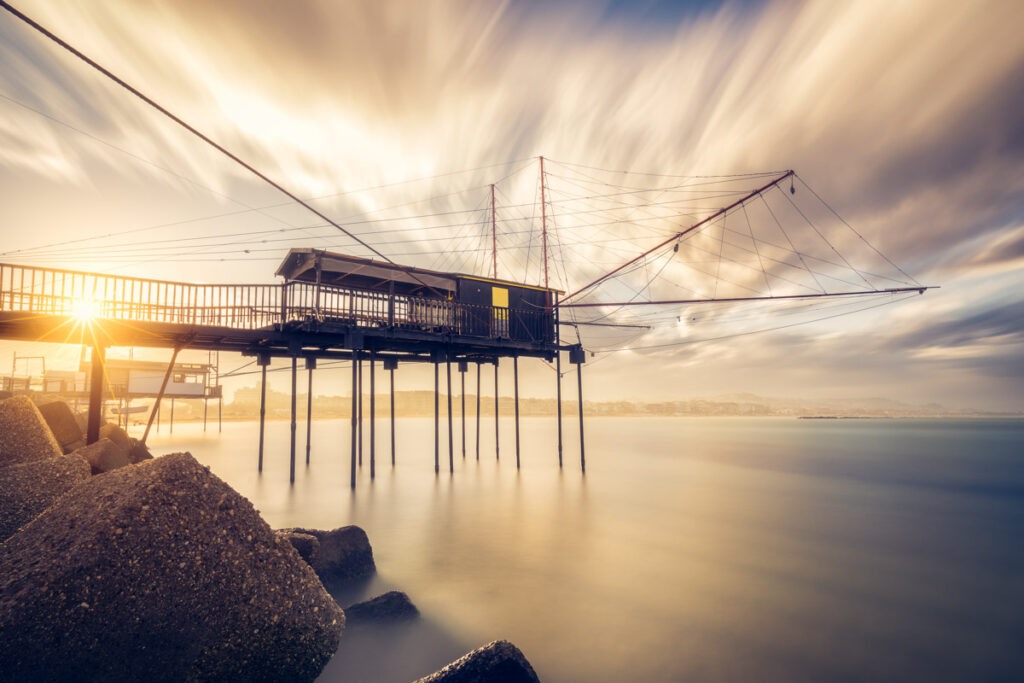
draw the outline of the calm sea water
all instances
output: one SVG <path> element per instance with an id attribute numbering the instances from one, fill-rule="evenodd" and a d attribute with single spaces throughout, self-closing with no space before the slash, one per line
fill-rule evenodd
<path id="1" fill-rule="evenodd" d="M 448 475 L 446 433 L 442 433 L 442 473 L 434 477 L 432 419 L 398 420 L 397 465 L 391 468 L 387 421 L 378 421 L 377 477 L 370 481 L 368 441 L 355 495 L 349 491 L 348 422 L 314 421 L 311 465 L 305 466 L 305 425 L 299 424 L 297 480 L 288 486 L 288 424 L 269 422 L 264 475 L 256 475 L 256 423 L 225 423 L 223 434 L 180 423 L 151 442 L 155 451 L 188 450 L 251 500 L 273 527 L 361 525 L 371 538 L 380 576 L 338 598 L 342 605 L 393 588 L 406 591 L 424 614 L 416 623 L 380 631 L 346 631 L 339 653 L 321 676 L 322 681 L 409 681 L 494 638 L 508 638 L 522 649 L 544 681 L 791 681 L 1024 680 L 1024 421 L 710 419 L 588 419 L 587 474 L 581 477 L 575 421 L 566 419 L 565 468 L 558 470 L 554 420 L 534 418 L 522 420 L 522 468 L 516 472 L 512 420 L 502 420 L 501 460 L 495 460 L 493 421 L 484 420 L 479 462 L 470 421 L 465 460 L 455 422 L 455 473 Z"/>

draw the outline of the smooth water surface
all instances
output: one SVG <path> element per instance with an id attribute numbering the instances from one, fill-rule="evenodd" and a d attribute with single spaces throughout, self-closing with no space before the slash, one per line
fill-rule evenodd
<path id="1" fill-rule="evenodd" d="M 370 481 L 368 426 L 356 493 L 349 491 L 349 426 L 345 420 L 313 422 L 311 465 L 305 466 L 305 424 L 298 425 L 296 484 L 288 486 L 289 425 L 268 422 L 265 472 L 257 476 L 257 423 L 224 423 L 222 434 L 186 423 L 150 438 L 155 453 L 187 449 L 253 502 L 273 527 L 362 525 L 372 542 L 380 576 L 359 590 L 337 598 L 344 604 L 393 588 L 407 592 L 423 613 L 421 621 L 377 632 L 349 630 L 321 681 L 410 681 L 495 638 L 508 638 L 522 649 L 544 681 L 1024 680 L 1024 421 L 828 420 L 733 418 L 596 418 L 587 420 L 587 473 L 581 477 L 576 422 L 566 419 L 564 469 L 558 468 L 554 419 L 522 419 L 522 469 L 516 470 L 513 422 L 502 419 L 500 460 L 495 459 L 493 420 L 484 420 L 478 461 L 472 420 L 467 426 L 466 458 L 462 456 L 459 421 L 455 422 L 454 475 L 448 473 L 447 424 L 442 420 L 440 476 L 434 476 L 433 420 L 405 418 L 397 421 L 397 464 L 391 468 L 388 421 L 377 421 L 376 478 Z"/>

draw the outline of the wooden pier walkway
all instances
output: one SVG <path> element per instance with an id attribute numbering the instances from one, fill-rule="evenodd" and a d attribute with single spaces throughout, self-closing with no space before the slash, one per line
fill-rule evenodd
<path id="1" fill-rule="evenodd" d="M 393 374 L 400 362 L 434 363 L 436 437 L 439 430 L 439 364 L 446 364 L 449 401 L 451 396 L 451 363 L 463 374 L 472 362 L 477 365 L 477 396 L 480 392 L 480 365 L 495 365 L 495 412 L 498 404 L 497 368 L 500 358 L 513 359 L 515 396 L 518 400 L 518 358 L 533 357 L 556 363 L 558 388 L 558 462 L 562 464 L 561 395 L 561 351 L 566 350 L 578 373 L 582 464 L 582 383 L 580 368 L 585 357 L 579 345 L 561 345 L 558 339 L 557 292 L 547 289 L 549 305 L 487 305 L 457 300 L 448 292 L 427 296 L 397 290 L 392 279 L 388 290 L 323 283 L 318 266 L 316 283 L 292 279 L 278 284 L 208 284 L 179 282 L 0 263 L 0 339 L 87 345 L 92 349 L 88 442 L 97 440 L 101 416 L 105 350 L 114 346 L 174 349 L 164 385 L 181 349 L 229 351 L 255 357 L 262 370 L 262 392 L 265 397 L 266 369 L 273 357 L 292 359 L 292 414 L 291 477 L 294 482 L 296 416 L 294 396 L 299 358 L 304 360 L 312 396 L 312 374 L 318 358 L 352 359 L 352 396 L 361 396 L 362 364 L 368 361 L 372 386 L 376 361 Z M 362 426 L 361 408 L 353 400 L 351 485 L 355 487 L 357 425 Z M 364 261 L 377 267 L 404 268 L 416 280 L 444 274 Z M 459 275 L 493 286 L 496 290 L 526 286 Z M 262 472 L 265 405 L 261 406 L 259 464 Z M 439 473 L 439 438 L 435 438 L 434 470 Z M 516 460 L 519 464 L 518 403 L 516 407 Z M 376 469 L 371 438 L 371 474 Z M 449 466 L 453 472 L 452 446 L 449 439 Z M 160 392 L 149 423 L 160 408 Z M 359 438 L 358 458 L 362 461 L 362 442 Z"/>

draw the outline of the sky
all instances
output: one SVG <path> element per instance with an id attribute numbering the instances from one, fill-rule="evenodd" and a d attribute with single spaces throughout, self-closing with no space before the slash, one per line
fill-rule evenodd
<path id="1" fill-rule="evenodd" d="M 797 170 L 793 199 L 819 223 L 826 240 L 813 248 L 811 232 L 793 249 L 816 259 L 850 258 L 852 278 L 859 272 L 942 288 L 882 305 L 660 307 L 615 314 L 611 320 L 650 324 L 650 329 L 588 329 L 587 398 L 664 400 L 742 392 L 791 397 L 880 397 L 990 410 L 1024 410 L 1024 46 L 1018 37 L 1024 6 L 1014 1 L 701 2 L 270 2 L 48 2 L 20 0 L 14 5 L 276 180 L 402 263 L 468 272 L 489 271 L 485 227 L 490 182 L 497 184 L 502 215 L 500 275 L 539 283 L 543 271 L 536 245 L 538 156 L 547 158 L 549 209 L 560 212 L 553 285 L 569 291 L 719 207 L 707 201 L 659 213 L 657 197 L 675 197 L 682 178 Z M 267 282 L 290 245 L 367 253 L 11 16 L 0 12 L 0 261 L 203 282 Z M 591 296 L 593 301 L 617 301 L 654 280 L 646 296 L 716 296 L 783 286 L 779 269 L 762 272 L 736 240 L 742 225 L 727 223 Z M 598 188 L 656 188 L 638 205 L 621 205 L 604 221 L 579 219 L 609 207 L 593 197 Z M 542 364 L 525 364 L 524 394 L 550 395 L 553 374 Z M 771 242 L 769 214 L 747 216 L 763 243 Z M 77 363 L 78 349 L 47 349 L 53 365 Z M 0 368 L 30 348 L 0 342 Z M 699 269 L 697 256 L 718 249 L 716 264 Z M 810 192 L 811 188 L 847 222 L 836 220 Z M 656 220 L 637 228 L 641 209 Z M 800 219 L 780 217 L 795 231 Z"/>

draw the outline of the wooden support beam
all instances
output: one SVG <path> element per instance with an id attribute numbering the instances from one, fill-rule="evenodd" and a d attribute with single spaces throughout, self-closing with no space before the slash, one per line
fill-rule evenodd
<path id="1" fill-rule="evenodd" d="M 157 396 L 144 433 L 141 443 L 145 445 L 155 417 L 159 426 L 159 416 L 160 404 L 164 394 L 175 364 L 177 356 L 183 346 L 175 346 L 172 355 L 171 359 L 162 381 L 160 390 Z M 90 396 L 90 424 L 92 417 L 92 399 Z M 98 422 L 97 424 L 97 439 L 98 437 Z"/>
<path id="2" fill-rule="evenodd" d="M 95 443 L 99 438 L 100 424 L 102 420 L 102 399 L 105 386 L 105 347 L 95 344 L 92 348 L 90 371 L 90 383 L 89 404 L 86 439 L 87 444 Z M 166 385 L 167 376 L 165 376 L 164 383 L 161 388 L 161 396 Z M 144 434 L 143 444 L 146 438 Z"/>

